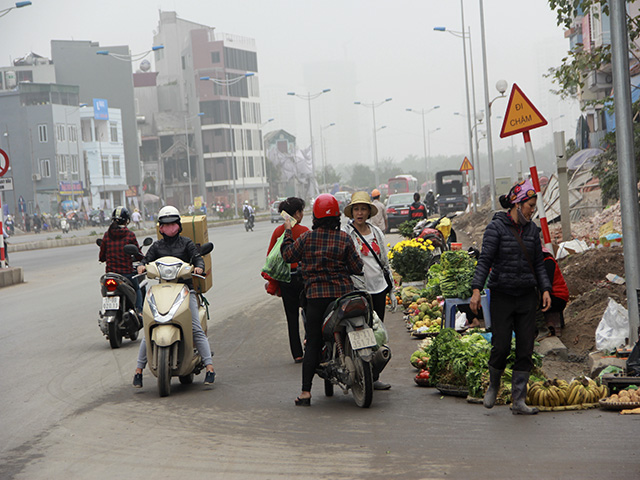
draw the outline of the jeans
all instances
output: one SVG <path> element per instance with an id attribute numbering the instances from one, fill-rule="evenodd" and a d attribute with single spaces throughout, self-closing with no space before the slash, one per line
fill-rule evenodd
<path id="1" fill-rule="evenodd" d="M 127 278 L 131 281 L 134 286 L 136 290 L 136 300 L 135 307 L 137 312 L 141 314 L 143 307 L 143 302 L 142 293 L 139 284 L 138 279 L 133 277 L 137 274 L 123 274 L 123 276 Z"/>
<path id="2" fill-rule="evenodd" d="M 201 326 L 198 313 L 198 301 L 197 296 L 194 290 L 190 290 L 189 304 L 192 315 L 192 326 L 193 338 L 195 346 L 202 358 L 205 366 L 212 365 L 212 351 L 210 347 L 208 339 Z M 137 368 L 143 369 L 146 365 L 147 361 L 146 338 L 143 336 L 138 353 Z"/>

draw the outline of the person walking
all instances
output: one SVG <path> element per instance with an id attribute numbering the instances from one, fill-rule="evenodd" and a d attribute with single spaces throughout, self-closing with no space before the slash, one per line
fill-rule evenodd
<path id="1" fill-rule="evenodd" d="M 331 194 L 321 194 L 316 199 L 313 206 L 313 221 L 312 230 L 304 233 L 294 241 L 291 222 L 287 218 L 284 223 L 285 235 L 281 249 L 283 259 L 290 263 L 298 262 L 302 275 L 306 300 L 306 349 L 302 366 L 302 392 L 295 400 L 296 406 L 309 406 L 311 402 L 311 393 L 312 381 L 319 363 L 323 343 L 322 334 L 323 315 L 330 303 L 336 299 L 354 290 L 350 275 L 362 275 L 363 263 L 348 234 L 340 230 L 340 212 L 338 200 Z"/>
<path id="2" fill-rule="evenodd" d="M 300 364 L 303 360 L 303 351 L 300 339 L 299 317 L 301 304 L 300 297 L 303 290 L 303 283 L 301 269 L 298 263 L 291 263 L 291 278 L 290 282 L 277 282 L 280 290 L 288 326 L 289 343 L 291 353 L 295 362 Z M 300 236 L 309 230 L 307 227 L 300 224 L 304 215 L 305 201 L 297 197 L 290 197 L 280 203 L 278 208 L 280 212 L 285 212 L 296 220 L 296 224 L 291 229 L 293 241 L 297 240 Z M 271 251 L 277 240 L 281 237 L 285 230 L 285 225 L 279 225 L 272 234 L 267 254 Z"/>
<path id="3" fill-rule="evenodd" d="M 131 218 L 136 227 L 136 229 L 140 229 L 141 222 L 142 220 L 142 216 L 137 208 L 135 208 Z"/>
<path id="4" fill-rule="evenodd" d="M 419 220 L 427 218 L 427 213 L 426 208 L 424 204 L 420 202 L 420 194 L 417 192 L 413 194 L 414 202 L 410 206 L 408 216 L 409 214 L 409 220 Z"/>
<path id="5" fill-rule="evenodd" d="M 384 321 L 386 305 L 386 296 L 391 287 L 387 282 L 387 278 L 392 279 L 386 248 L 386 242 L 382 231 L 369 220 L 379 212 L 376 206 L 371 200 L 367 192 L 362 191 L 353 193 L 350 203 L 344 209 L 345 216 L 353 220 L 342 228 L 351 238 L 363 262 L 363 268 L 365 284 L 364 288 L 371 296 L 374 310 L 380 319 Z M 391 384 L 382 382 L 378 378 L 374 378 L 374 390 L 386 390 L 391 388 Z"/>
<path id="6" fill-rule="evenodd" d="M 385 206 L 380 200 L 381 193 L 378 189 L 374 189 L 371 194 L 372 199 L 372 203 L 377 209 L 377 213 L 373 215 L 370 219 L 371 224 L 379 228 L 382 232 L 387 233 L 388 231 L 388 219 Z"/>
<path id="7" fill-rule="evenodd" d="M 511 347 L 512 332 L 515 332 L 516 349 L 512 377 L 512 414 L 537 414 L 539 409 L 529 407 L 525 404 L 529 375 L 533 365 L 532 356 L 536 333 L 535 316 L 539 301 L 538 291 L 542 291 L 542 312 L 547 311 L 551 305 L 551 284 L 544 267 L 540 238 L 540 229 L 531 220 L 536 210 L 537 196 L 531 180 L 523 180 L 512 187 L 508 194 L 500 196 L 500 204 L 507 212 L 497 212 L 486 228 L 483 238 L 482 249 L 472 282 L 472 294 L 470 305 L 472 312 L 477 313 L 480 306 L 481 296 L 480 292 L 489 278 L 487 286 L 491 292 L 490 310 L 492 329 L 492 346 L 489 361 L 490 383 L 483 400 L 484 407 L 493 408 Z"/>

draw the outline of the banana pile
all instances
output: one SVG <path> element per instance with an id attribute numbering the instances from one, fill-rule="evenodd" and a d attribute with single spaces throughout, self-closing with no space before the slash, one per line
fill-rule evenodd
<path id="1" fill-rule="evenodd" d="M 585 377 L 580 377 L 569 383 L 563 380 L 548 380 L 543 382 L 539 381 L 530 385 L 527 394 L 527 403 L 531 405 L 546 407 L 556 407 L 579 406 L 585 404 L 595 404 L 602 398 L 608 396 L 608 388 L 604 385 L 599 385 L 592 379 Z"/>

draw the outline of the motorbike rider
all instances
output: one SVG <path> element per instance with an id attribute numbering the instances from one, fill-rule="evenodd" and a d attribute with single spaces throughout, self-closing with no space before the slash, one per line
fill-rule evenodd
<path id="1" fill-rule="evenodd" d="M 248 219 L 252 227 L 254 220 L 254 210 L 252 206 L 250 205 L 248 200 L 244 200 L 243 211 L 243 218 Z"/>
<path id="2" fill-rule="evenodd" d="M 417 191 L 413 196 L 414 200 L 409 209 L 409 220 L 422 219 L 427 218 L 427 213 L 426 208 L 424 204 L 420 202 L 420 195 Z"/>
<path id="3" fill-rule="evenodd" d="M 289 263 L 298 263 L 304 283 L 304 292 L 306 299 L 306 349 L 302 366 L 302 392 L 295 400 L 296 406 L 310 406 L 312 380 L 318 366 L 323 342 L 322 333 L 323 315 L 330 303 L 341 296 L 351 292 L 354 288 L 350 275 L 362 275 L 363 263 L 349 235 L 340 229 L 340 210 L 338 200 L 331 194 L 320 194 L 313 204 L 313 219 L 312 230 L 303 234 L 294 242 L 291 221 L 286 219 L 284 225 L 285 235 L 281 249 L 283 259 Z"/>
<path id="4" fill-rule="evenodd" d="M 129 279 L 136 290 L 136 311 L 141 314 L 143 303 L 142 295 L 137 278 L 135 278 L 135 270 L 133 266 L 133 261 L 130 255 L 124 253 L 123 247 L 128 244 L 134 245 L 140 250 L 136 235 L 126 227 L 130 221 L 130 215 L 128 210 L 123 206 L 118 206 L 113 210 L 111 218 L 111 223 L 104 235 L 100 245 L 99 258 L 99 262 L 106 262 L 105 273 L 117 273 Z M 142 253 L 140 253 L 138 260 L 142 258 Z"/>
<path id="5" fill-rule="evenodd" d="M 164 206 L 158 214 L 159 231 L 163 238 L 155 242 L 151 245 L 142 261 L 142 265 L 138 266 L 138 275 L 147 271 L 145 265 L 162 257 L 169 256 L 177 257 L 183 261 L 194 265 L 194 274 L 203 275 L 205 265 L 204 261 L 200 255 L 194 242 L 188 238 L 179 235 L 182 230 L 179 210 L 172 206 Z M 214 384 L 215 374 L 212 361 L 212 354 L 208 339 L 201 326 L 198 311 L 198 299 L 191 279 L 184 281 L 190 291 L 190 308 L 192 315 L 192 328 L 194 344 L 203 360 L 206 370 L 204 385 Z M 142 388 L 142 372 L 147 362 L 146 340 L 143 336 L 140 346 L 133 382 L 133 387 Z"/>
<path id="6" fill-rule="evenodd" d="M 429 216 L 430 215 L 434 214 L 436 210 L 435 207 L 435 197 L 434 193 L 432 189 L 429 189 L 429 190 L 425 197 L 425 204 L 428 211 Z"/>

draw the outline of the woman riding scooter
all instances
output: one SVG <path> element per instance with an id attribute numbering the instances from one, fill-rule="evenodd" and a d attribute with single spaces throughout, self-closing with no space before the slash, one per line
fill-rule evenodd
<path id="1" fill-rule="evenodd" d="M 188 238 L 179 235 L 182 230 L 179 211 L 174 206 L 165 206 L 159 211 L 158 216 L 159 229 L 163 239 L 157 241 L 152 244 L 138 269 L 139 275 L 147 271 L 145 265 L 165 256 L 172 256 L 194 265 L 194 273 L 200 275 L 204 272 L 205 264 L 195 244 Z M 214 384 L 215 374 L 212 362 L 212 354 L 208 339 L 201 326 L 198 311 L 198 299 L 191 280 L 184 281 L 190 291 L 190 308 L 192 315 L 192 324 L 194 343 L 203 360 L 206 370 L 204 385 Z M 137 388 L 142 388 L 142 372 L 147 362 L 146 340 L 143 336 L 138 355 L 137 366 L 132 385 Z"/>

